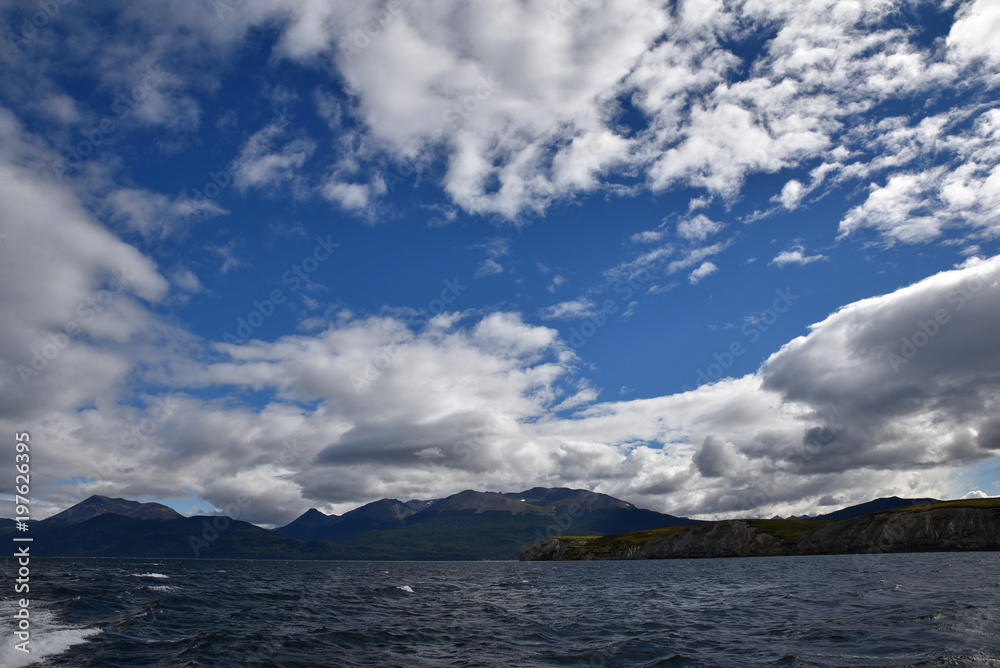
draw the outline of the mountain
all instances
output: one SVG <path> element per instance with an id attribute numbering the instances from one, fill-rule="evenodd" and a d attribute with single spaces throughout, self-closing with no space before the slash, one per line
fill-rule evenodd
<path id="1" fill-rule="evenodd" d="M 503 493 L 466 490 L 442 499 L 402 501 L 386 499 L 367 504 L 340 516 L 327 516 L 314 508 L 287 525 L 273 531 L 276 535 L 307 540 L 333 541 L 368 551 L 382 550 L 403 559 L 514 559 L 530 545 L 549 536 L 567 533 L 603 534 L 697 523 L 693 520 L 636 508 L 633 504 L 600 493 L 562 488 L 534 488 L 521 492 Z"/>
<path id="2" fill-rule="evenodd" d="M 401 522 L 435 502 L 418 500 L 402 502 L 395 499 L 383 499 L 365 505 L 348 512 L 341 516 L 324 514 L 316 509 L 311 509 L 289 524 L 274 530 L 276 535 L 307 540 L 320 540 L 343 541 L 368 531 L 388 527 Z"/>
<path id="3" fill-rule="evenodd" d="M 593 535 L 698 523 L 694 521 L 638 508 L 627 502 L 585 490 L 536 488 L 516 493 L 464 491 L 442 499 L 401 501 L 383 498 L 338 516 L 325 514 L 314 508 L 282 527 L 273 531 L 221 516 L 184 517 L 159 504 L 95 496 L 31 527 L 35 553 L 46 556 L 267 558 L 284 559 L 410 559 L 444 560 L 515 559 L 532 544 L 551 536 L 571 533 Z M 15 531 L 14 527 L 0 525 L 0 537 Z"/>
<path id="4" fill-rule="evenodd" d="M 516 516 L 525 514 L 532 515 L 546 515 L 554 513 L 554 508 L 536 505 L 519 499 L 517 494 L 509 495 L 493 492 L 479 492 L 471 490 L 466 490 L 441 500 L 428 507 L 425 512 L 440 514 L 448 512 L 471 511 L 476 514 L 491 512 L 509 513 Z"/>
<path id="5" fill-rule="evenodd" d="M 635 509 L 632 504 L 615 498 L 608 495 L 580 489 L 556 488 L 545 488 L 538 487 L 517 493 L 508 493 L 504 496 L 540 506 L 550 506 L 560 511 L 568 510 L 574 505 L 585 506 L 591 510 L 610 509 Z"/>
<path id="6" fill-rule="evenodd" d="M 28 535 L 34 538 L 32 553 L 41 556 L 253 558 L 287 559 L 434 560 L 514 559 L 528 551 L 536 558 L 615 558 L 642 556 L 736 556 L 754 554 L 809 554 L 863 549 L 866 545 L 881 550 L 887 535 L 899 550 L 940 549 L 988 549 L 996 533 L 1000 499 L 984 499 L 914 505 L 915 499 L 880 499 L 808 520 L 734 520 L 703 522 L 642 509 L 614 497 L 585 490 L 561 488 L 534 488 L 519 492 L 502 493 L 467 490 L 441 499 L 405 501 L 382 499 L 337 516 L 311 509 L 287 525 L 273 531 L 222 516 L 184 517 L 160 504 L 94 496 L 52 517 L 31 524 Z M 16 532 L 16 527 L 0 521 L 0 538 Z M 835 520 L 839 513 L 850 515 L 850 519 Z M 873 508 L 876 513 L 855 516 Z"/>
<path id="7" fill-rule="evenodd" d="M 707 558 L 833 554 L 863 554 L 936 551 L 1000 551 L 1000 498 L 958 500 L 906 506 L 841 520 L 724 520 L 696 526 L 675 527 L 590 538 L 557 537 L 541 541 L 520 556 L 523 561 Z"/>
<path id="8" fill-rule="evenodd" d="M 53 524 L 75 524 L 86 521 L 96 516 L 108 513 L 138 519 L 161 520 L 182 518 L 183 516 L 167 506 L 153 502 L 143 503 L 130 500 L 94 495 L 68 509 L 41 521 Z"/>
<path id="9" fill-rule="evenodd" d="M 809 519 L 826 520 L 840 520 L 851 519 L 869 514 L 887 511 L 908 506 L 940 502 L 939 500 L 928 498 L 910 499 L 893 496 L 892 497 L 879 498 L 872 501 L 848 507 Z"/>
<path id="10" fill-rule="evenodd" d="M 327 515 L 314 508 L 310 509 L 290 523 L 272 531 L 276 535 L 302 539 L 319 531 L 339 519 L 338 515 Z"/>

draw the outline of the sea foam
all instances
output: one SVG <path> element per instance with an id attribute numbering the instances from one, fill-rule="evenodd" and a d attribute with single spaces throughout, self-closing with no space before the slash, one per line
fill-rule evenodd
<path id="1" fill-rule="evenodd" d="M 12 619 L 17 609 L 14 600 L 0 602 L 0 626 L 3 634 L 0 640 L 0 654 L 3 666 L 11 668 L 48 664 L 48 658 L 62 653 L 74 646 L 85 642 L 89 638 L 102 632 L 97 628 L 88 629 L 70 626 L 58 621 L 52 611 L 29 606 L 31 625 L 30 652 L 26 653 L 14 648 L 20 641 L 14 634 L 16 620 Z"/>

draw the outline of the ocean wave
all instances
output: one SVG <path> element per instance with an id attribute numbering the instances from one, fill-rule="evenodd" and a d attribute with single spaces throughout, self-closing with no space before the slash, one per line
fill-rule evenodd
<path id="1" fill-rule="evenodd" d="M 132 577 L 139 577 L 160 578 L 169 578 L 170 576 L 164 574 L 158 573 L 148 572 L 150 573 L 134 573 L 129 575 Z"/>

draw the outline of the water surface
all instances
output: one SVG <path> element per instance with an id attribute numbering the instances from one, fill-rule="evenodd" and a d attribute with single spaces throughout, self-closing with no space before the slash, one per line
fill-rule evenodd
<path id="1" fill-rule="evenodd" d="M 32 559 L 33 652 L 29 657 L 12 650 L 11 596 L 0 602 L 3 631 L 0 661 L 4 666 L 310 666 L 828 666 L 1000 666 L 1000 553 L 967 553 L 565 563 L 471 562 L 306 562 L 190 560 Z M 10 584 L 14 566 L 9 558 L 3 568 Z"/>

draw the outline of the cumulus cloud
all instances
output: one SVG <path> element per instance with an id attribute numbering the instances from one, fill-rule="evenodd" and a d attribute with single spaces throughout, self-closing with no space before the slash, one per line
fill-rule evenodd
<path id="1" fill-rule="evenodd" d="M 107 403 L 122 391 L 133 368 L 133 356 L 159 340 L 167 329 L 148 309 L 165 298 L 169 286 L 154 262 L 112 234 L 90 213 L 69 186 L 58 182 L 47 168 L 52 156 L 35 144 L 31 134 L 5 110 L 0 109 L 0 212 L 5 234 L 0 250 L 0 302 L 18 317 L 4 318 L 0 328 L 0 419 L 11 429 L 25 421 L 49 420 L 56 431 L 66 428 L 78 408 Z M 59 455 L 39 453 L 40 467 L 59 471 Z"/>
<path id="2" fill-rule="evenodd" d="M 239 190 L 293 186 L 302 197 L 317 194 L 350 211 L 364 211 L 387 190 L 362 174 L 404 165 L 438 182 L 464 212 L 505 216 L 544 212 L 553 202 L 600 190 L 621 193 L 689 186 L 706 191 L 690 198 L 693 211 L 718 198 L 733 202 L 749 176 L 809 166 L 811 182 L 787 177 L 773 199 L 789 211 L 826 178 L 838 183 L 877 175 L 878 188 L 890 189 L 844 222 L 844 232 L 870 223 L 891 236 L 896 232 L 889 199 L 903 203 L 910 213 L 938 210 L 932 176 L 864 158 L 872 139 L 855 131 L 881 103 L 893 100 L 914 107 L 913 120 L 923 113 L 908 101 L 934 88 L 952 91 L 990 86 L 999 55 L 992 37 L 998 14 L 989 0 L 971 0 L 960 5 L 942 50 L 924 44 L 908 24 L 914 20 L 913 3 L 879 2 L 831 3 L 827 0 L 684 4 L 673 9 L 653 0 L 635 0 L 617 5 L 565 4 L 559 7 L 505 0 L 482 7 L 453 2 L 404 4 L 396 10 L 372 0 L 345 5 L 261 0 L 224 13 L 224 21 L 182 2 L 167 3 L 148 13 L 110 3 L 109 21 L 129 27 L 135 44 L 107 44 L 98 28 L 81 21 L 77 55 L 96 63 L 102 86 L 142 98 L 129 108 L 128 121 L 170 127 L 182 136 L 200 127 L 197 95 L 216 90 L 220 73 L 261 26 L 276 33 L 271 58 L 307 69 L 329 62 L 351 99 L 335 100 L 321 86 L 311 93 L 318 113 L 335 133 L 331 176 L 315 188 L 294 182 L 321 144 L 277 118 L 252 135 L 240 152 Z M 49 59 L 38 57 L 29 63 L 38 94 L 25 89 L 25 97 L 45 101 L 50 116 L 71 123 L 86 113 L 61 90 Z M 967 160 L 947 191 L 964 202 L 981 201 L 993 191 L 988 174 L 996 162 Z M 988 204 L 959 211 L 954 199 L 946 199 L 949 225 L 981 226 Z M 926 221 L 900 233 L 907 240 L 931 239 L 940 225 Z M 43 55 L 56 41 L 55 33 L 42 35 L 23 46 L 30 54 Z M 373 14 L 385 16 L 372 36 L 361 31 Z M 749 55 L 739 45 L 767 36 L 759 52 Z M 916 3 L 939 18 L 948 8 Z M 937 150 L 929 144 L 917 153 L 930 161 Z M 625 101 L 635 122 L 623 123 Z M 71 6 L 62 15 L 77 18 Z"/>
<path id="3" fill-rule="evenodd" d="M 779 201 L 786 210 L 795 210 L 799 205 L 805 193 L 804 185 L 796 179 L 792 179 L 785 184 L 779 195 L 775 196 L 774 200 Z"/>
<path id="4" fill-rule="evenodd" d="M 947 38 L 947 44 L 951 53 L 961 61 L 971 61 L 982 59 L 986 64 L 995 66 L 1000 63 L 1000 48 L 994 38 L 1000 28 L 1000 8 L 994 3 L 987 0 L 976 0 L 964 6 L 952 27 Z"/>
<path id="5" fill-rule="evenodd" d="M 736 472 L 739 465 L 739 459 L 731 442 L 719 442 L 713 435 L 707 435 L 701 446 L 692 457 L 692 462 L 702 476 L 710 478 L 716 478 L 728 476 Z"/>
<path id="6" fill-rule="evenodd" d="M 282 522 L 311 504 L 339 511 L 379 496 L 436 496 L 467 487 L 590 486 L 660 510 L 707 517 L 743 512 L 769 515 L 892 494 L 961 495 L 947 478 L 957 467 L 997 455 L 999 259 L 975 260 L 891 293 L 845 305 L 773 354 L 759 371 L 668 396 L 604 402 L 581 374 L 580 361 L 553 328 L 532 324 L 516 312 L 438 315 L 420 329 L 401 317 L 361 317 L 335 308 L 302 322 L 301 333 L 235 345 L 203 340 L 158 314 L 171 285 L 153 260 L 109 231 L 133 232 L 147 243 L 174 237 L 184 229 L 178 214 L 191 201 L 131 184 L 111 141 L 101 141 L 90 163 L 68 167 L 76 136 L 63 129 L 46 144 L 6 109 L 0 109 L 0 299 L 17 317 L 0 322 L 0 421 L 9 432 L 34 419 L 38 440 L 61 445 L 43 452 L 38 468 L 88 480 L 73 492 L 168 498 L 187 488 L 219 507 L 249 489 L 254 493 L 249 520 Z M 106 26 L 83 20 L 70 43 L 50 29 L 24 45 L 23 73 L 4 94 L 47 123 L 90 128 L 108 114 L 63 91 L 53 49 L 69 48 L 103 92 L 131 97 L 118 129 L 162 128 L 173 134 L 150 148 L 165 156 L 179 143 L 200 141 L 201 96 L 217 95 L 221 73 L 264 28 L 278 37 L 269 62 L 308 71 L 322 81 L 312 96 L 323 126 L 340 134 L 331 142 L 284 117 L 256 123 L 235 150 L 234 196 L 291 192 L 295 198 L 319 196 L 349 211 L 368 212 L 389 187 L 384 174 L 403 165 L 445 191 L 449 210 L 516 218 L 578 195 L 681 189 L 691 208 L 670 242 L 664 225 L 631 236 L 641 248 L 604 274 L 650 290 L 658 278 L 696 282 L 717 269 L 713 260 L 734 242 L 713 240 L 722 225 L 695 211 L 738 202 L 748 181 L 785 185 L 761 195 L 792 212 L 810 192 L 861 186 L 859 202 L 838 221 L 842 239 L 866 231 L 900 243 L 924 243 L 954 234 L 980 241 L 997 236 L 1000 201 L 1000 111 L 979 103 L 935 113 L 912 100 L 989 89 L 998 62 L 995 3 L 964 2 L 944 44 L 928 47 L 906 24 L 898 3 L 806 1 L 563 3 L 553 23 L 548 5 L 507 0 L 494 3 L 407 2 L 363 49 L 354 42 L 355 31 L 381 4 L 359 3 L 249 2 L 219 20 L 182 2 L 132 8 L 109 3 Z M 585 297 L 543 308 L 540 318 L 584 317 L 594 304 Z M 212 240 L 224 274 L 245 262 L 232 242 Z M 793 245 L 772 260 L 778 266 L 822 260 Z M 485 249 L 480 270 L 496 273 L 506 251 L 497 243 Z M 171 281 L 190 294 L 202 285 L 191 270 L 175 269 Z M 42 478 L 43 504 L 69 494 L 66 485 Z M 347 92 L 336 104 L 322 91 L 328 75 Z M 129 26 L 130 41 L 104 39 L 119 26 Z M 901 108 L 899 118 L 872 117 L 879 108 Z M 327 170 L 316 180 L 302 175 L 315 162 Z M 741 45 L 766 35 L 756 57 Z M 202 200 L 197 206 L 218 216 L 226 211 Z M 69 3 L 62 10 L 69 19 L 85 11 Z M 0 57 L 12 69 L 15 56 L 6 48 Z"/>
<path id="7" fill-rule="evenodd" d="M 833 496 L 848 504 L 887 494 L 945 496 L 962 494 L 943 483 L 952 467 L 996 455 L 996 425 L 1000 354 L 993 332 L 1000 323 L 1000 257 L 975 260 L 892 293 L 846 305 L 771 356 L 759 372 L 660 397 L 597 403 L 597 391 L 580 378 L 576 357 L 552 329 L 529 324 L 515 313 L 494 313 L 463 323 L 459 317 L 435 318 L 435 326 L 416 329 L 396 318 L 335 315 L 312 334 L 215 347 L 214 353 L 172 357 L 158 378 L 173 391 L 144 398 L 145 409 L 101 401 L 102 411 L 74 409 L 89 400 L 77 384 L 73 394 L 49 394 L 35 406 L 54 417 L 38 434 L 73 446 L 52 454 L 52 469 L 91 479 L 78 493 L 173 494 L 183 487 L 220 507 L 247 489 L 256 490 L 251 519 L 281 523 L 311 504 L 338 511 L 380 496 L 427 497 L 471 487 L 515 488 L 536 484 L 590 485 L 649 507 L 703 517 L 748 513 L 768 516 L 828 505 Z M 272 397 L 259 409 L 203 395 L 206 388 L 246 389 Z M 164 414 L 137 448 L 105 450 L 145 418 Z M 18 405 L 19 387 L 3 405 Z M 91 389 L 104 392 L 114 377 Z"/>

